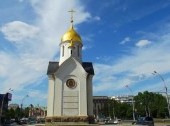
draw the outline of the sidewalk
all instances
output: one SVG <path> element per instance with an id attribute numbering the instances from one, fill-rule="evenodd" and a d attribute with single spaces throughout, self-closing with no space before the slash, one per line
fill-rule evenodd
<path id="1" fill-rule="evenodd" d="M 136 126 L 131 124 L 132 123 L 121 123 L 123 124 L 119 124 L 115 125 L 114 124 L 106 125 L 99 125 L 102 126 Z M 155 123 L 155 125 L 153 126 L 170 126 L 170 123 Z"/>

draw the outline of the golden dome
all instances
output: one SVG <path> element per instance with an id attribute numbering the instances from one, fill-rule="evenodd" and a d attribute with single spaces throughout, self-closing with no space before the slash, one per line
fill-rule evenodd
<path id="1" fill-rule="evenodd" d="M 72 40 L 71 41 L 69 44 L 69 47 L 74 47 L 74 44 Z"/>
<path id="2" fill-rule="evenodd" d="M 70 41 L 75 42 L 82 42 L 81 39 L 81 38 L 78 33 L 74 30 L 73 26 L 71 26 L 71 28 L 65 33 L 61 39 L 61 42 L 69 41 L 72 42 Z"/>

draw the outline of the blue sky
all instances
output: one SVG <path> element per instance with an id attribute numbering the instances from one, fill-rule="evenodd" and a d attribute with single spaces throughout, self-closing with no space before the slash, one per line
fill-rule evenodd
<path id="1" fill-rule="evenodd" d="M 62 35 L 66 32 L 70 25 L 70 15 L 67 10 L 73 9 L 75 10 L 74 19 L 75 28 L 81 36 L 83 41 L 83 61 L 89 61 L 93 62 L 95 73 L 93 81 L 93 95 L 105 95 L 109 96 L 118 95 L 129 95 L 130 91 L 124 85 L 128 85 L 132 90 L 134 94 L 147 90 L 155 92 L 165 91 L 163 83 L 159 77 L 152 75 L 153 71 L 159 72 L 165 80 L 165 83 L 168 88 L 168 93 L 170 90 L 170 20 L 170 0 L 121 0 L 92 0 L 94 1 L 88 0 L 83 1 L 77 0 L 6 0 L 0 2 L 0 77 L 0 93 L 4 93 L 8 91 L 9 87 L 13 89 L 13 98 L 11 102 L 21 104 L 22 99 L 28 94 L 28 98 L 24 99 L 24 106 L 28 106 L 31 103 L 35 105 L 46 106 L 46 102 L 48 85 L 48 79 L 46 73 L 49 60 L 50 61 L 59 61 L 59 45 Z"/>

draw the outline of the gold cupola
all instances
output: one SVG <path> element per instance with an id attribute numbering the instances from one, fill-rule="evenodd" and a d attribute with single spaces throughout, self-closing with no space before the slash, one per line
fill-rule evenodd
<path id="1" fill-rule="evenodd" d="M 71 26 L 67 32 L 62 36 L 61 41 L 62 42 L 67 42 L 65 41 L 72 43 L 73 46 L 75 42 L 80 42 L 81 44 L 82 41 L 80 35 L 74 30 L 73 23 L 73 13 L 76 11 L 73 10 L 68 11 L 71 12 Z"/>
<path id="2" fill-rule="evenodd" d="M 62 36 L 61 41 L 62 42 L 67 42 L 65 41 L 72 42 L 70 41 L 75 42 L 80 42 L 81 44 L 82 41 L 80 35 L 74 30 L 73 25 L 72 25 L 68 31 Z"/>

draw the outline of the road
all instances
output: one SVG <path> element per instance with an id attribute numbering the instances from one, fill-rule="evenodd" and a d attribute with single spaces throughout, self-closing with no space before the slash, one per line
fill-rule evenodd
<path id="1" fill-rule="evenodd" d="M 107 124 L 103 125 L 98 125 L 101 126 L 136 126 L 138 125 L 133 125 L 130 123 L 123 123 L 121 124 L 116 124 L 118 125 L 113 124 L 105 125 Z M 170 126 L 170 123 L 155 123 L 155 125 L 153 126 Z M 37 126 L 35 125 L 22 125 L 25 126 Z M 22 126 L 20 125 L 13 125 L 16 126 Z M 43 125 L 37 125 L 40 126 L 45 126 Z M 95 126 L 96 126 L 96 125 L 95 124 Z"/>
<path id="2" fill-rule="evenodd" d="M 102 126 L 136 126 L 131 124 L 131 123 L 124 123 L 115 125 L 114 124 L 108 125 L 99 125 Z M 170 126 L 170 123 L 155 123 L 155 125 L 153 126 Z"/>

